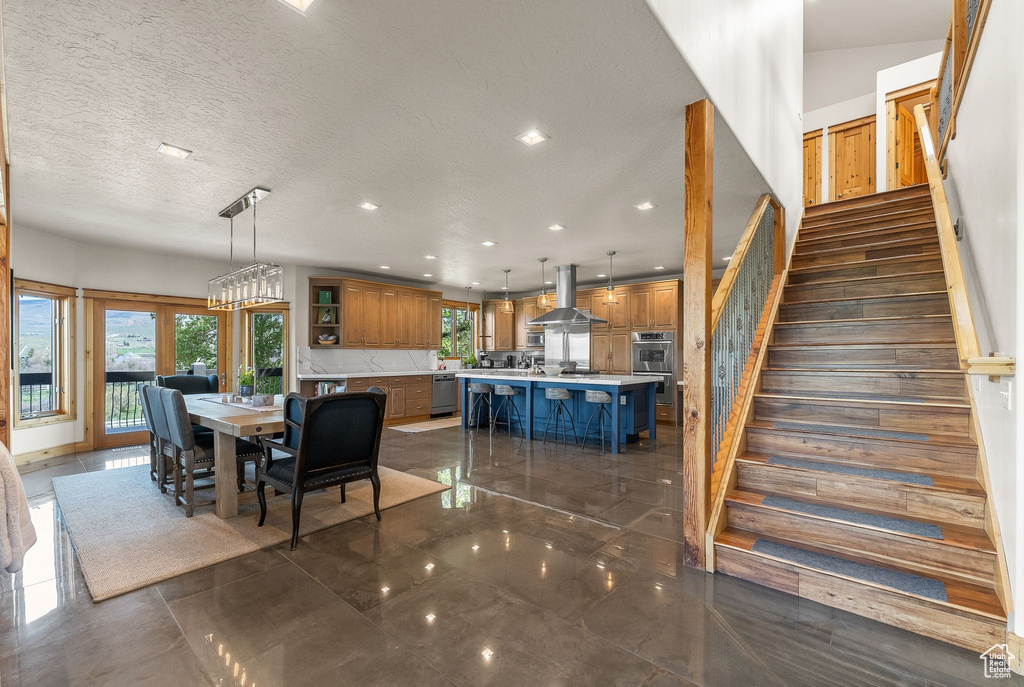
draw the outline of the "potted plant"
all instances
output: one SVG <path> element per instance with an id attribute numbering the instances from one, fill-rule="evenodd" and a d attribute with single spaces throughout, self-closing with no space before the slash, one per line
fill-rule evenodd
<path id="1" fill-rule="evenodd" d="M 476 358 L 475 354 L 471 353 L 462 358 L 463 367 L 468 369 L 474 367 L 476 363 Z"/>
<path id="2" fill-rule="evenodd" d="M 244 366 L 240 366 L 238 376 L 239 394 L 244 397 L 252 397 L 254 390 L 254 381 L 255 377 L 254 370 L 250 367 Z"/>

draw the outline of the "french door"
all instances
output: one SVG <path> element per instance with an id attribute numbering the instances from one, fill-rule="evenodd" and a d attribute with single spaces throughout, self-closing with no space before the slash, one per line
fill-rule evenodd
<path id="1" fill-rule="evenodd" d="M 157 375 L 185 374 L 195 362 L 205 365 L 207 374 L 217 374 L 223 389 L 230 376 L 231 313 L 212 312 L 197 304 L 168 302 L 157 297 L 134 298 L 93 300 L 90 319 L 92 360 L 87 387 L 92 410 L 86 426 L 91 430 L 91 443 L 98 448 L 138 444 L 147 441 L 146 426 L 139 401 L 137 387 L 140 382 L 152 382 Z"/>

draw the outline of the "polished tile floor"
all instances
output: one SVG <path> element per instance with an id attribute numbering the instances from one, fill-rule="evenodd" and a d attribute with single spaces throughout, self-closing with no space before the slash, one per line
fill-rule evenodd
<path id="1" fill-rule="evenodd" d="M 23 476 L 40 539 L 20 574 L 0 576 L 0 684 L 9 687 L 36 685 L 235 685 L 241 687 L 320 685 L 398 686 L 453 685 L 605 686 L 787 685 L 985 685 L 980 658 L 969 652 L 722 575 L 711 576 L 682 566 L 679 433 L 661 431 L 657 442 L 642 441 L 618 456 L 500 435 L 468 434 L 455 428 L 412 434 L 385 429 L 381 463 L 453 485 L 454 489 L 385 511 L 380 524 L 370 516 L 305 537 L 294 553 L 285 546 L 264 550 L 94 605 L 91 601 L 54 500 L 50 480 L 56 476 L 142 464 L 146 460 L 140 447 L 71 456 Z"/>

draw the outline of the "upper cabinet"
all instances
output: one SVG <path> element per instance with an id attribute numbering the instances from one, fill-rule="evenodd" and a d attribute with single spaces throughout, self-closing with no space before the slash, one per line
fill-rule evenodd
<path id="1" fill-rule="evenodd" d="M 310 289 L 312 299 L 311 308 L 310 345 L 329 345 L 350 348 L 380 348 L 435 349 L 440 347 L 441 329 L 441 293 L 358 280 L 330 278 L 310 278 Z M 329 344 L 317 343 L 318 336 L 340 329 L 340 336 Z M 320 293 L 339 295 L 340 304 L 324 305 Z"/>
<path id="2" fill-rule="evenodd" d="M 513 301 L 514 313 L 504 312 L 501 307 L 503 299 L 484 301 L 482 308 L 483 316 L 483 324 L 481 337 L 482 349 L 486 351 L 512 351 L 517 349 L 517 324 L 523 323 L 520 317 L 520 312 L 523 308 L 521 300 Z"/>
<path id="3" fill-rule="evenodd" d="M 632 286 L 629 293 L 630 307 L 630 326 L 633 331 L 668 329 L 673 329 L 678 325 L 679 319 L 678 314 L 680 306 L 678 296 L 678 281 L 667 281 Z"/>

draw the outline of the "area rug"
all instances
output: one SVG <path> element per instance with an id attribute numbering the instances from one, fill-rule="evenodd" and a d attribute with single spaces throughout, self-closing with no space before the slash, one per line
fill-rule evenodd
<path id="1" fill-rule="evenodd" d="M 411 423 L 398 426 L 392 426 L 391 429 L 407 433 L 415 433 L 458 426 L 461 424 L 461 417 L 448 417 L 414 423 Z"/>
<path id="2" fill-rule="evenodd" d="M 291 535 L 290 503 L 287 495 L 268 499 L 268 514 L 264 527 L 258 528 L 259 505 L 254 503 L 240 507 L 238 517 L 223 520 L 217 517 L 211 504 L 198 510 L 193 518 L 186 518 L 182 507 L 175 506 L 172 495 L 158 493 L 147 465 L 54 478 L 53 482 L 55 494 L 93 600 L 99 601 L 289 540 Z M 307 494 L 302 507 L 300 533 L 304 535 L 373 513 L 371 484 L 367 481 L 348 485 L 346 503 L 340 503 L 339 489 Z M 382 510 L 450 488 L 443 484 L 406 473 L 380 467 L 382 486 L 380 506 Z M 207 498 L 212 497 L 213 489 L 197 492 Z"/>

